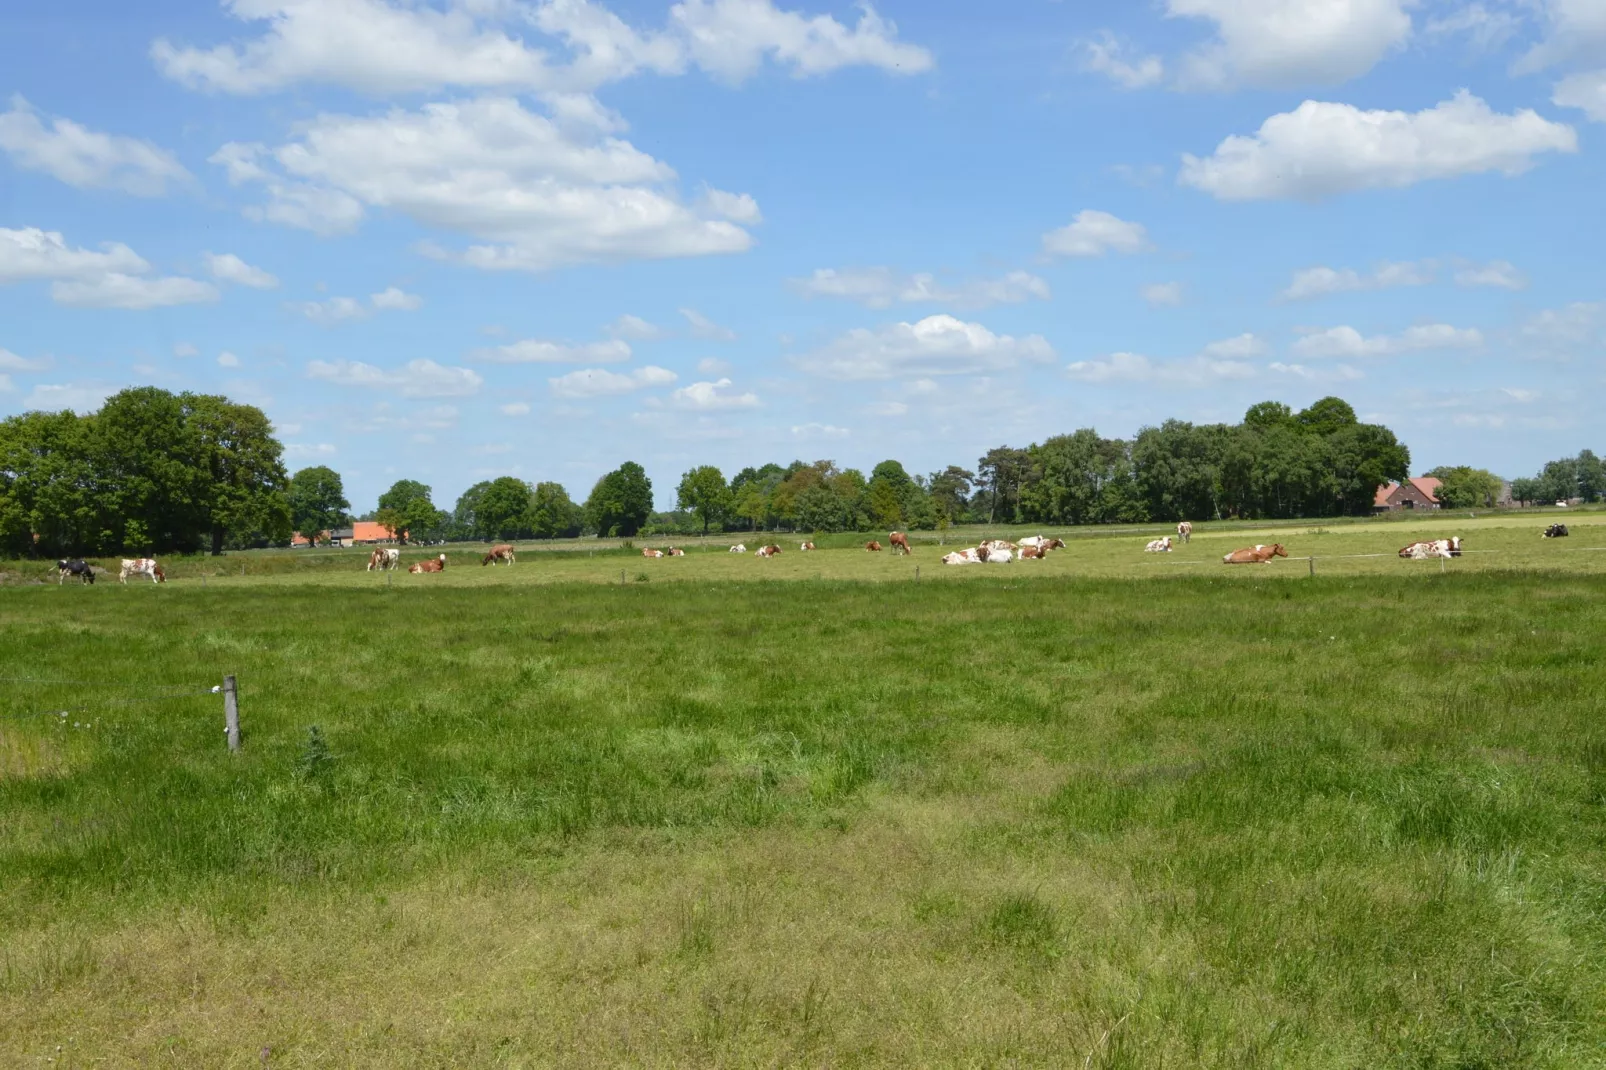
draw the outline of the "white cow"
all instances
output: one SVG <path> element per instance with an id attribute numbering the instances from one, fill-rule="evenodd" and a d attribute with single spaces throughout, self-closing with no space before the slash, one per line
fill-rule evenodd
<path id="1" fill-rule="evenodd" d="M 945 554 L 942 560 L 945 565 L 965 565 L 981 563 L 980 555 L 972 549 L 965 551 L 958 551 Z"/>
<path id="2" fill-rule="evenodd" d="M 145 575 L 150 577 L 154 583 L 165 582 L 165 572 L 155 559 L 122 559 L 119 580 L 125 585 L 130 575 Z"/>
<path id="3" fill-rule="evenodd" d="M 1162 553 L 1171 552 L 1173 547 L 1171 536 L 1167 536 L 1163 538 L 1150 541 L 1145 548 L 1145 552 L 1152 553 Z"/>
<path id="4" fill-rule="evenodd" d="M 729 548 L 729 553 L 744 554 L 748 551 L 745 544 L 738 544 Z"/>
<path id="5" fill-rule="evenodd" d="M 990 548 L 986 550 L 985 562 L 990 563 L 1008 563 L 1014 560 L 1014 554 L 1010 549 L 998 548 Z"/>
<path id="6" fill-rule="evenodd" d="M 1182 542 L 1186 543 L 1190 542 L 1193 525 L 1188 521 L 1183 521 L 1178 524 L 1177 533 Z"/>

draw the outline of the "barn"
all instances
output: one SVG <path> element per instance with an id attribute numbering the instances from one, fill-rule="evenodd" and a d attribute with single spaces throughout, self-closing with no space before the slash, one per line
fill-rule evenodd
<path id="1" fill-rule="evenodd" d="M 1404 510 L 1435 510 L 1441 507 L 1437 494 L 1442 481 L 1432 477 L 1415 477 L 1402 482 L 1392 482 L 1378 487 L 1374 499 L 1374 511 L 1378 513 L 1393 512 Z"/>

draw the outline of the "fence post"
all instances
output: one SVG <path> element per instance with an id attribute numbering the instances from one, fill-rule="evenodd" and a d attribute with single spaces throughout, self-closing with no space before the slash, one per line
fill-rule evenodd
<path id="1" fill-rule="evenodd" d="M 626 570 L 622 569 L 621 572 L 621 584 L 622 586 L 626 585 Z"/>
<path id="2" fill-rule="evenodd" d="M 224 679 L 223 690 L 228 748 L 230 752 L 238 752 L 240 748 L 240 729 L 236 677 L 228 674 Z"/>
<path id="3" fill-rule="evenodd" d="M 915 580 L 917 584 L 920 582 L 920 567 L 916 565 L 916 571 Z"/>
<path id="4" fill-rule="evenodd" d="M 1315 556 L 1310 556 L 1308 560 L 1309 562 L 1309 575 L 1314 577 L 1315 573 L 1314 563 L 1315 561 Z"/>

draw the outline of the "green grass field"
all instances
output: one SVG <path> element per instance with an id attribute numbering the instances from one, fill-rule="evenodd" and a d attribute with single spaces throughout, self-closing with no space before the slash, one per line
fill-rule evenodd
<path id="1" fill-rule="evenodd" d="M 1141 554 L 1144 531 L 1084 533 L 1046 562 L 945 570 L 923 544 L 912 561 L 843 548 L 758 561 L 718 551 L 653 562 L 604 547 L 523 555 L 516 567 L 491 569 L 457 548 L 444 575 L 383 578 L 362 572 L 363 554 L 249 554 L 177 563 L 169 585 L 11 586 L 0 592 L 0 1066 L 601 1066 L 1606 1067 L 1606 552 L 1606 516 L 1576 516 L 1570 540 L 1540 541 L 1533 517 L 1205 530 L 1170 559 Z M 1489 552 L 1444 563 L 1354 556 L 1450 532 Z M 1316 560 L 1237 569 L 1214 564 L 1228 548 L 1274 540 Z M 239 675 L 246 746 L 227 753 L 217 681 Z"/>

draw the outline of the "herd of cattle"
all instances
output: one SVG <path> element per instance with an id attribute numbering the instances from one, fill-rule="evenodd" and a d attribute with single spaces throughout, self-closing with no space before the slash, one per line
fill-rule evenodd
<path id="1" fill-rule="evenodd" d="M 1016 542 L 991 540 L 941 556 L 945 565 L 995 564 L 1021 560 L 1041 560 L 1054 550 L 1066 548 L 1063 539 L 1035 535 Z M 1397 552 L 1402 559 L 1457 558 L 1463 554 L 1462 537 L 1413 542 Z M 1223 564 L 1269 564 L 1274 557 L 1288 557 L 1285 546 L 1259 544 L 1223 555 Z M 125 584 L 130 576 L 148 576 L 155 584 L 167 581 L 164 570 L 154 558 L 122 559 L 119 581 Z M 58 585 L 73 577 L 85 584 L 94 584 L 97 569 L 81 559 L 64 559 L 57 561 Z M 1171 553 L 1178 543 L 1190 543 L 1193 525 L 1185 521 L 1177 526 L 1177 535 L 1149 541 L 1143 550 L 1148 553 Z M 391 571 L 401 568 L 399 548 L 375 548 L 367 561 L 367 571 Z M 481 565 L 515 564 L 516 548 L 508 544 L 498 544 L 485 553 Z M 436 557 L 410 565 L 407 572 L 417 574 L 444 572 L 448 556 L 443 552 Z M 886 547 L 898 555 L 914 554 L 906 533 L 891 532 Z M 643 549 L 643 556 L 650 559 L 684 557 L 685 549 L 670 547 L 666 549 Z M 1550 524 L 1541 534 L 1546 539 L 1570 536 L 1565 524 Z M 771 558 L 783 552 L 779 545 L 770 544 L 755 549 L 754 557 Z M 867 552 L 881 552 L 884 548 L 880 541 L 872 540 L 863 547 Z M 730 546 L 729 553 L 744 554 L 749 551 L 744 543 Z M 798 550 L 805 552 L 817 549 L 813 541 L 802 541 Z"/>

